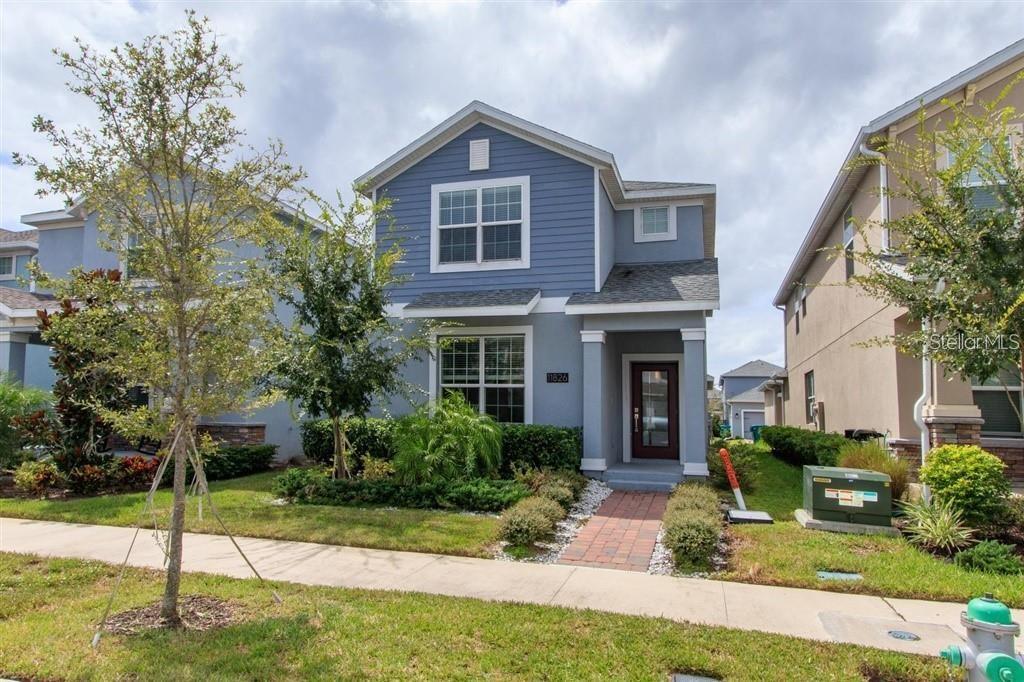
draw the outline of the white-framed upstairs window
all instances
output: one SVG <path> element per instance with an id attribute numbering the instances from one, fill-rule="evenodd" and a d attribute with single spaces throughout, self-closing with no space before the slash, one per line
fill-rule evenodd
<path id="1" fill-rule="evenodd" d="M 530 249 L 530 177 L 524 176 L 432 185 L 431 191 L 431 272 L 459 272 L 479 270 L 520 269 L 529 267 Z"/>
<path id="2" fill-rule="evenodd" d="M 660 206 L 642 206 L 634 209 L 634 243 L 665 241 L 671 241 L 677 239 L 676 207 L 672 205 L 664 205 Z"/>
<path id="3" fill-rule="evenodd" d="M 0 255 L 0 280 L 13 280 L 17 278 L 16 265 L 16 255 Z"/>

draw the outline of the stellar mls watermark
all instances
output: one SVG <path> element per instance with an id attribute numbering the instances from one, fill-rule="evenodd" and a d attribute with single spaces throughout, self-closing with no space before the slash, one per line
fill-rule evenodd
<path id="1" fill-rule="evenodd" d="M 972 336 L 960 334 L 933 334 L 928 337 L 927 346 L 928 350 L 935 351 L 1021 351 L 1021 337 L 1017 334 L 996 334 L 981 336 Z"/>

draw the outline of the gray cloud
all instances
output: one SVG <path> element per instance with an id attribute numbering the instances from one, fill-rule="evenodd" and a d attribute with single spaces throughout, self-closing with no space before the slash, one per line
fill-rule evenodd
<path id="1" fill-rule="evenodd" d="M 770 300 L 859 126 L 1019 38 L 1024 21 L 1024 5 L 1004 3 L 668 3 L 313 4 L 283 3 L 212 3 L 199 8 L 209 14 L 226 50 L 241 61 L 248 91 L 235 110 L 254 143 L 273 136 L 283 139 L 293 160 L 307 168 L 313 188 L 329 194 L 475 98 L 613 152 L 626 178 L 715 182 L 719 189 L 718 248 L 723 276 L 723 309 L 710 321 L 709 370 L 716 375 L 753 357 L 782 362 L 781 317 Z M 17 226 L 19 214 L 55 207 L 58 201 L 37 199 L 31 173 L 8 164 L 11 151 L 48 152 L 29 130 L 32 114 L 43 113 L 64 126 L 90 122 L 89 111 L 63 91 L 64 76 L 47 48 L 70 46 L 73 35 L 102 47 L 179 25 L 186 4 L 3 3 L 2 4 L 0 98 L 0 220 L 5 227 Z"/>

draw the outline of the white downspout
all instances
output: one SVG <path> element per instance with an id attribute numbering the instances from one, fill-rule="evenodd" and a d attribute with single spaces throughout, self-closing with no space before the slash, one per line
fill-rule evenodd
<path id="1" fill-rule="evenodd" d="M 887 171 L 887 166 L 884 162 L 885 156 L 880 152 L 870 149 L 866 144 L 862 143 L 859 148 L 859 152 L 865 156 L 884 161 L 879 164 L 880 178 L 879 182 L 881 223 L 883 228 L 882 235 L 882 243 L 883 251 L 888 251 L 890 248 L 890 238 L 889 229 L 887 224 L 889 219 L 889 205 L 887 193 L 888 186 Z"/>
<path id="2" fill-rule="evenodd" d="M 932 401 L 932 361 L 925 355 L 921 360 L 922 374 L 922 393 L 915 403 L 914 408 L 914 420 L 920 431 L 920 453 L 921 467 L 924 467 L 930 447 L 930 441 L 927 426 L 924 422 L 923 414 L 924 406 Z M 922 486 L 922 495 L 927 502 L 930 498 L 930 493 L 927 486 Z M 927 320 L 922 322 L 922 330 L 927 334 L 932 326 Z"/>

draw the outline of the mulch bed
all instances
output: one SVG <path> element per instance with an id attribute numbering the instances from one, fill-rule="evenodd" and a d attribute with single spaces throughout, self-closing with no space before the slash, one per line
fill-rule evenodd
<path id="1" fill-rule="evenodd" d="M 204 631 L 226 627 L 237 621 L 237 609 L 230 602 L 214 597 L 199 595 L 186 595 L 179 600 L 179 610 L 183 629 L 198 631 Z M 124 635 L 136 634 L 147 630 L 167 628 L 168 624 L 160 617 L 160 603 L 157 603 L 115 614 L 107 618 L 104 628 L 106 632 Z"/>

